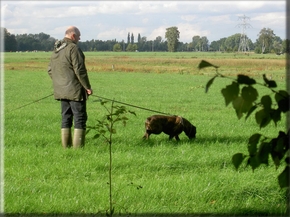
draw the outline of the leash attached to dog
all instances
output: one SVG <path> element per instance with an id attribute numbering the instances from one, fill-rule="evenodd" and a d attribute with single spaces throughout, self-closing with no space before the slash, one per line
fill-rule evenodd
<path id="1" fill-rule="evenodd" d="M 117 103 L 132 107 L 133 107 L 144 110 L 157 113 L 167 115 L 169 115 L 174 116 L 171 114 L 162 112 L 146 108 L 130 104 L 114 100 L 99 96 L 95 95 L 89 95 L 92 96 L 97 97 L 101 99 L 104 99 L 109 101 L 113 101 Z"/>
<path id="2" fill-rule="evenodd" d="M 171 114 L 162 112 L 146 108 L 130 104 L 118 101 L 103 97 L 95 95 L 90 95 L 90 97 L 92 96 L 97 97 L 101 99 L 107 100 L 109 101 L 113 101 L 117 103 L 132 107 L 133 107 L 144 110 L 157 113 L 167 115 L 173 115 Z M 33 101 L 29 103 L 16 108 L 9 111 L 14 111 L 22 108 L 35 103 L 47 98 L 54 95 L 55 94 L 50 94 L 37 100 Z"/>

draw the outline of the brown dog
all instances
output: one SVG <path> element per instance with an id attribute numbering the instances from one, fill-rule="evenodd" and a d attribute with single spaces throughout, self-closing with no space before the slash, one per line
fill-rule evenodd
<path id="1" fill-rule="evenodd" d="M 196 127 L 191 124 L 188 120 L 179 116 L 172 116 L 158 115 L 154 115 L 152 116 L 147 118 L 145 123 L 145 127 L 146 131 L 143 137 L 145 139 L 149 139 L 150 134 L 159 134 L 163 132 L 168 135 L 169 135 L 169 140 L 171 140 L 174 136 L 177 141 L 179 141 L 180 140 L 179 135 L 180 134 L 184 131 L 188 138 L 191 139 L 195 138 L 196 132 Z"/>

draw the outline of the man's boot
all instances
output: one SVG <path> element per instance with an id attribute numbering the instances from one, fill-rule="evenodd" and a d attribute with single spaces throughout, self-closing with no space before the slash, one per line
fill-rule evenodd
<path id="1" fill-rule="evenodd" d="M 71 128 L 62 128 L 61 131 L 61 136 L 62 144 L 63 148 L 68 148 L 72 146 L 72 139 Z"/>
<path id="2" fill-rule="evenodd" d="M 73 147 L 75 148 L 79 148 L 84 146 L 85 142 L 85 136 L 86 130 L 82 129 L 74 129 Z"/>

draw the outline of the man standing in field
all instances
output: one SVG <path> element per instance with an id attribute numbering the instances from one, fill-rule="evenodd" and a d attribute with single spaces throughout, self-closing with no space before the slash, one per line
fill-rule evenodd
<path id="1" fill-rule="evenodd" d="M 85 56 L 77 44 L 80 39 L 80 33 L 79 29 L 73 26 L 69 26 L 66 31 L 64 39 L 55 43 L 54 50 L 48 68 L 48 73 L 52 80 L 54 91 L 54 99 L 61 101 L 61 113 L 62 117 L 61 130 L 61 134 L 62 146 L 65 148 L 73 146 L 75 148 L 84 147 L 86 128 L 87 115 L 86 106 L 86 101 L 89 95 L 93 94 L 89 80 L 85 64 Z M 74 135 L 72 140 L 71 128 L 74 122 Z"/>

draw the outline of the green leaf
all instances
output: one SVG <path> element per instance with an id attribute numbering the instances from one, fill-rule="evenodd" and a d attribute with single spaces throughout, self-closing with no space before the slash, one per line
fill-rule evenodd
<path id="1" fill-rule="evenodd" d="M 106 101 L 100 100 L 100 104 L 104 106 L 105 104 L 109 102 L 110 101 Z"/>
<path id="2" fill-rule="evenodd" d="M 268 95 L 266 95 L 262 97 L 261 100 L 261 104 L 263 105 L 264 109 L 266 112 L 270 112 L 272 103 L 271 97 Z"/>
<path id="3" fill-rule="evenodd" d="M 92 129 L 88 126 L 87 125 L 87 129 L 85 133 L 87 135 L 91 130 Z"/>
<path id="4" fill-rule="evenodd" d="M 252 107 L 252 103 L 250 101 L 246 101 L 241 97 L 236 98 L 233 102 L 233 106 L 239 119 L 242 117 L 243 113 L 247 113 L 251 108 Z"/>
<path id="5" fill-rule="evenodd" d="M 271 140 L 270 142 L 272 146 L 272 149 L 271 154 L 272 158 L 277 169 L 280 164 L 280 162 L 284 157 L 286 153 L 289 148 L 289 136 L 284 133 L 286 132 L 280 131 L 278 137 Z"/>
<path id="6" fill-rule="evenodd" d="M 289 104 L 290 102 L 288 97 L 287 99 L 283 99 L 278 102 L 278 106 L 281 111 L 285 113 L 289 111 Z"/>
<path id="7" fill-rule="evenodd" d="M 234 154 L 232 158 L 232 162 L 234 165 L 237 170 L 245 158 L 246 156 L 244 154 L 240 153 L 235 153 L 237 154 Z"/>
<path id="8" fill-rule="evenodd" d="M 199 63 L 198 68 L 201 69 L 208 67 L 213 67 L 217 69 L 219 67 L 217 66 L 216 66 L 204 60 L 203 60 Z"/>
<path id="9" fill-rule="evenodd" d="M 280 131 L 276 141 L 277 141 L 276 146 L 275 145 L 274 150 L 280 153 L 281 153 L 281 158 L 280 158 L 281 160 L 284 155 L 285 151 L 288 148 L 286 148 L 288 145 L 288 139 L 289 139 L 285 134 L 285 133 Z"/>
<path id="10" fill-rule="evenodd" d="M 286 164 L 288 164 L 289 166 L 290 162 L 290 157 L 286 157 L 285 160 Z"/>
<path id="11" fill-rule="evenodd" d="M 100 137 L 100 134 L 95 134 L 93 138 L 96 139 Z"/>
<path id="12" fill-rule="evenodd" d="M 251 166 L 253 171 L 260 166 L 261 163 L 260 162 L 257 156 L 253 156 L 249 158 L 248 161 L 247 165 L 250 165 Z"/>
<path id="13" fill-rule="evenodd" d="M 122 122 L 124 127 L 126 126 L 126 121 L 124 121 Z"/>
<path id="14" fill-rule="evenodd" d="M 257 107 L 255 104 L 254 106 L 253 106 L 249 109 L 245 118 L 247 121 L 247 119 Z"/>
<path id="15" fill-rule="evenodd" d="M 260 144 L 259 150 L 257 156 L 261 164 L 262 163 L 268 165 L 269 153 L 270 155 L 271 149 L 271 144 L 269 143 L 264 142 Z"/>
<path id="16" fill-rule="evenodd" d="M 108 129 L 110 133 L 115 134 L 116 134 L 116 129 Z"/>
<path id="17" fill-rule="evenodd" d="M 274 110 L 276 109 L 272 109 L 270 113 L 270 115 L 276 126 L 277 126 L 277 124 L 281 119 L 281 110 L 280 109 Z"/>
<path id="18" fill-rule="evenodd" d="M 251 86 L 245 86 L 247 87 L 243 87 L 241 93 L 241 95 L 245 101 L 249 101 L 251 103 L 255 101 L 255 99 L 256 101 L 258 97 L 258 93 L 256 89 Z"/>
<path id="19" fill-rule="evenodd" d="M 248 76 L 240 74 L 239 73 L 237 80 L 238 83 L 241 84 L 252 85 L 256 83 L 256 81 Z"/>
<path id="20" fill-rule="evenodd" d="M 237 98 L 239 93 L 239 84 L 235 82 L 234 81 L 231 85 L 227 85 L 226 87 L 221 90 L 221 92 L 225 99 L 225 103 L 227 107 L 228 105 L 228 104 Z"/>
<path id="21" fill-rule="evenodd" d="M 259 111 L 255 114 L 256 122 L 260 127 L 261 128 L 265 127 L 270 123 L 271 119 L 270 113 L 266 111 L 263 109 Z"/>
<path id="22" fill-rule="evenodd" d="M 278 107 L 281 111 L 285 113 L 285 112 L 289 111 L 289 105 L 290 101 L 289 100 L 290 96 L 289 96 L 288 92 L 284 91 L 285 90 L 280 90 L 279 92 L 275 94 L 275 99 L 278 105 Z"/>
<path id="23" fill-rule="evenodd" d="M 129 111 L 131 110 L 127 111 L 131 114 L 135 115 L 136 117 L 136 113 L 133 111 Z"/>
<path id="24" fill-rule="evenodd" d="M 100 130 L 99 133 L 103 135 L 107 132 L 104 130 Z"/>
<path id="25" fill-rule="evenodd" d="M 236 98 L 233 102 L 233 106 L 236 112 L 236 114 L 239 120 L 243 115 L 242 108 L 242 106 L 244 101 L 242 97 L 240 97 Z"/>
<path id="26" fill-rule="evenodd" d="M 276 167 L 276 169 L 280 166 L 280 162 L 283 156 L 284 155 L 279 152 L 274 150 L 271 151 L 271 156 L 274 163 Z M 275 150 L 275 145 L 276 145 L 274 141 L 272 139 L 271 143 Z"/>
<path id="27" fill-rule="evenodd" d="M 280 188 L 289 187 L 289 174 L 290 176 L 289 171 L 290 167 L 288 166 L 287 165 L 281 174 L 279 174 L 278 179 L 278 183 L 279 181 Z"/>
<path id="28" fill-rule="evenodd" d="M 267 79 L 265 74 L 263 74 L 263 79 L 265 82 L 267 87 L 272 88 L 278 87 L 277 86 L 277 85 L 275 81 L 271 80 L 269 80 Z"/>
<path id="29" fill-rule="evenodd" d="M 208 81 L 206 85 L 205 92 L 207 93 L 209 89 L 209 88 L 212 84 L 215 78 L 219 76 L 217 75 L 216 75 Z"/>
<path id="30" fill-rule="evenodd" d="M 275 98 L 277 103 L 282 99 L 289 98 L 289 95 L 287 91 L 283 90 L 279 90 L 275 95 Z"/>
<path id="31" fill-rule="evenodd" d="M 260 139 L 262 135 L 258 133 L 255 133 L 257 134 L 253 134 L 249 139 L 248 144 L 248 151 L 250 156 L 255 155 L 257 151 L 257 144 L 258 144 Z"/>

